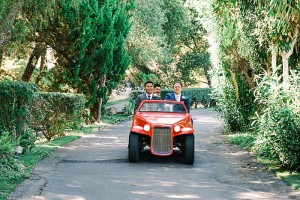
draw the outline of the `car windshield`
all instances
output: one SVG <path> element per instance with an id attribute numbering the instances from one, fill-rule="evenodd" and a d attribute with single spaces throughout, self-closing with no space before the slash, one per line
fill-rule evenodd
<path id="1" fill-rule="evenodd" d="M 186 113 L 186 111 L 183 105 L 173 102 L 175 103 L 164 103 L 148 102 L 144 102 L 139 111 L 142 112 L 169 112 L 182 113 Z"/>

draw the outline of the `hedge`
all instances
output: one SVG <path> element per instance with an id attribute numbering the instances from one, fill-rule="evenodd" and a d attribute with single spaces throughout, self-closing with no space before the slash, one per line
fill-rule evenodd
<path id="1" fill-rule="evenodd" d="M 0 82 L 0 132 L 8 132 L 14 135 L 15 139 L 27 132 L 28 124 L 31 119 L 30 111 L 30 107 L 29 105 L 38 90 L 37 86 L 33 84 L 28 83 L 20 81 L 12 81 L 7 80 Z"/>
<path id="2" fill-rule="evenodd" d="M 66 129 L 75 127 L 79 125 L 83 120 L 82 115 L 84 108 L 85 99 L 84 95 L 76 94 L 53 92 L 48 93 L 40 92 L 33 101 L 32 107 L 32 111 L 33 119 L 31 122 L 31 127 L 37 132 L 42 132 L 45 137 L 49 141 L 55 136 L 63 136 Z"/>
<path id="3" fill-rule="evenodd" d="M 72 128 L 82 122 L 82 114 L 84 107 L 85 99 L 83 95 L 66 93 L 51 93 L 39 92 L 37 86 L 33 84 L 20 81 L 12 81 L 7 80 L 0 82 L 0 135 L 5 132 L 8 132 L 14 139 L 18 140 L 22 146 L 29 146 L 28 142 L 33 143 L 35 139 L 31 137 L 32 129 L 38 132 L 42 132 L 45 137 L 49 140 L 55 136 L 63 136 L 66 128 Z"/>

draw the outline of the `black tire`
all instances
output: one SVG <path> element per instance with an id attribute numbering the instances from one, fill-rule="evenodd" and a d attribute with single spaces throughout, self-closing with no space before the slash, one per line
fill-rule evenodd
<path id="1" fill-rule="evenodd" d="M 194 134 L 189 134 L 191 135 L 186 135 L 185 140 L 184 159 L 184 163 L 187 164 L 193 165 L 194 161 Z"/>
<path id="2" fill-rule="evenodd" d="M 138 134 L 134 133 L 130 133 L 129 138 L 128 156 L 129 162 L 134 163 L 138 162 L 139 160 L 139 138 Z"/>

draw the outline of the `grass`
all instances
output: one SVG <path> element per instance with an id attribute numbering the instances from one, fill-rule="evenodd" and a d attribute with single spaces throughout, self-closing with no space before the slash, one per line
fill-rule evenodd
<path id="1" fill-rule="evenodd" d="M 254 136 L 250 134 L 244 133 L 239 133 L 230 135 L 227 136 L 230 142 L 245 149 L 246 150 L 251 151 L 251 149 L 254 145 L 255 140 L 255 136 Z"/>
<path id="2" fill-rule="evenodd" d="M 20 170 L 14 170 L 0 164 L 0 171 L 1 169 L 0 178 L 0 200 L 6 200 L 11 192 L 13 192 L 15 189 L 24 179 L 29 178 L 31 171 L 42 158 L 55 155 L 51 153 L 61 146 L 66 144 L 75 140 L 84 134 L 88 134 L 107 126 L 114 124 L 130 119 L 130 116 L 122 115 L 115 115 L 113 116 L 104 116 L 99 124 L 86 125 L 82 125 L 79 129 L 71 132 L 66 136 L 60 137 L 53 140 L 49 142 L 42 140 L 38 140 L 43 142 L 38 142 L 30 152 L 23 154 L 19 157 L 17 161 L 19 168 L 23 168 Z"/>
<path id="3" fill-rule="evenodd" d="M 300 173 L 298 172 L 292 172 L 282 169 L 279 162 L 267 158 L 256 154 L 257 161 L 267 168 L 268 169 L 272 171 L 279 177 L 288 185 L 292 187 L 292 188 L 296 190 L 300 190 Z M 234 144 L 243 148 L 248 151 L 250 151 L 253 149 L 256 139 L 255 135 L 248 133 L 240 133 L 236 134 L 230 134 L 226 136 L 229 141 Z"/>

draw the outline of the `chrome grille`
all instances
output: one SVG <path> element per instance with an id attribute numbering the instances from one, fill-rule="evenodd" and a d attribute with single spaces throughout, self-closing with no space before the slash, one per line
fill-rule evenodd
<path id="1" fill-rule="evenodd" d="M 163 155 L 167 155 L 171 153 L 172 151 L 173 145 L 171 129 L 167 127 L 155 127 L 153 133 L 152 138 L 152 142 L 151 144 L 153 153 Z"/>

